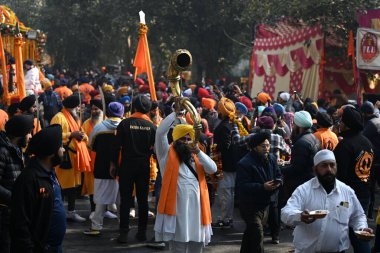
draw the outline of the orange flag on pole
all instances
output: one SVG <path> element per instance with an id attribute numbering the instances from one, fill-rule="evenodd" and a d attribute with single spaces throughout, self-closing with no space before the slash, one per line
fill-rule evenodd
<path id="1" fill-rule="evenodd" d="M 355 54 L 355 50 L 354 41 L 353 32 L 351 29 L 349 33 L 348 51 L 347 54 L 349 58 L 350 56 L 352 60 L 352 64 L 354 80 L 355 86 L 357 83 L 357 76 L 356 69 Z"/>
<path id="2" fill-rule="evenodd" d="M 151 98 L 152 101 L 157 101 L 154 80 L 153 75 L 150 55 L 147 37 L 148 28 L 145 23 L 145 14 L 140 10 L 140 23 L 139 36 L 139 40 L 134 61 L 135 72 L 134 79 L 136 79 L 138 75 L 143 73 L 147 73 Z"/>
<path id="3" fill-rule="evenodd" d="M 26 96 L 26 93 L 24 81 L 23 61 L 22 51 L 23 39 L 21 33 L 20 33 L 15 36 L 15 53 L 16 71 L 17 85 L 18 93 L 20 101 Z"/>
<path id="4" fill-rule="evenodd" d="M 3 98 L 4 104 L 9 105 L 10 101 L 9 94 L 7 73 L 6 66 L 6 62 L 4 50 L 2 36 L 0 31 L 0 59 L 2 75 L 3 91 Z"/>

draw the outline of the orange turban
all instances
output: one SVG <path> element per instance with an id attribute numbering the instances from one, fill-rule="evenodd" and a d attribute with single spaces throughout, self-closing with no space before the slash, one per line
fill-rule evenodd
<path id="1" fill-rule="evenodd" d="M 189 112 L 187 112 L 185 118 L 187 123 L 191 125 L 195 124 L 194 123 L 194 121 L 193 121 Z M 198 112 L 197 114 L 199 118 L 201 118 Z"/>
<path id="2" fill-rule="evenodd" d="M 46 89 L 53 86 L 49 79 L 45 78 L 41 81 L 41 83 L 43 87 L 43 89 Z"/>
<path id="3" fill-rule="evenodd" d="M 119 88 L 117 92 L 119 96 L 124 96 L 127 92 L 128 94 L 128 87 L 127 86 L 123 86 Z"/>
<path id="4" fill-rule="evenodd" d="M 218 107 L 218 113 L 222 114 L 224 116 L 228 116 L 232 113 L 234 114 L 236 110 L 235 105 L 233 101 L 223 96 L 219 102 Z"/>
<path id="5" fill-rule="evenodd" d="M 217 104 L 215 100 L 210 98 L 202 98 L 202 107 L 204 107 L 210 110 L 213 110 L 215 108 L 216 104 Z"/>
<path id="6" fill-rule="evenodd" d="M 264 104 L 265 104 L 269 101 L 267 100 L 271 101 L 271 97 L 269 96 L 270 95 L 264 92 L 260 92 L 262 93 L 259 93 L 257 97 L 260 102 Z"/>

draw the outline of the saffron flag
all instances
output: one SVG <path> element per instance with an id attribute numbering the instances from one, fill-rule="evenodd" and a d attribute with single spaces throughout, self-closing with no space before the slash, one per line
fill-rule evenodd
<path id="1" fill-rule="evenodd" d="M 3 98 L 4 104 L 9 105 L 10 102 L 7 77 L 6 63 L 4 50 L 2 37 L 0 32 L 0 61 L 1 59 L 0 65 L 1 63 L 2 79 L 3 89 L 4 93 L 3 94 Z"/>
<path id="2" fill-rule="evenodd" d="M 26 96 L 26 92 L 25 88 L 24 79 L 23 62 L 22 49 L 23 41 L 21 33 L 15 36 L 15 53 L 16 71 L 17 85 L 18 93 L 20 101 Z"/>
<path id="3" fill-rule="evenodd" d="M 148 44 L 147 35 L 148 28 L 145 23 L 145 20 L 140 20 L 139 39 L 139 40 L 134 61 L 135 72 L 134 79 L 136 79 L 139 74 L 146 73 L 148 77 L 149 87 L 152 101 L 157 101 L 154 81 L 151 63 L 149 48 Z M 141 17 L 141 13 L 140 11 L 140 15 Z"/>

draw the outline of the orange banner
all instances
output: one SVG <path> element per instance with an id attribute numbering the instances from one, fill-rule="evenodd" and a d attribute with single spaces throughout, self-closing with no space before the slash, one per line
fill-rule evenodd
<path id="1" fill-rule="evenodd" d="M 10 101 L 9 97 L 8 82 L 6 66 L 6 61 L 5 54 L 4 50 L 2 37 L 0 31 L 0 59 L 2 75 L 3 91 L 3 100 L 4 104 L 9 105 Z"/>
<path id="2" fill-rule="evenodd" d="M 134 61 L 135 72 L 134 79 L 136 79 L 139 74 L 144 73 L 146 72 L 148 77 L 149 87 L 152 101 L 157 101 L 157 100 L 154 81 L 151 63 L 151 61 L 148 43 L 147 36 L 148 27 L 144 24 L 140 23 L 139 38 L 139 40 L 138 44 Z"/>
<path id="3" fill-rule="evenodd" d="M 26 94 L 24 79 L 23 62 L 22 50 L 23 42 L 22 35 L 20 34 L 15 36 L 15 56 L 16 68 L 17 88 L 20 101 L 24 98 L 25 98 Z"/>

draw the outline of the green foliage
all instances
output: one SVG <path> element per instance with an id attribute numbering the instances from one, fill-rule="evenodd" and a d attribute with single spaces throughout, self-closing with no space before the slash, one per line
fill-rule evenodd
<path id="1" fill-rule="evenodd" d="M 216 78 L 228 74 L 230 68 L 237 64 L 239 60 L 249 58 L 256 25 L 263 22 L 274 24 L 283 17 L 291 17 L 309 24 L 321 22 L 327 35 L 333 33 L 346 42 L 347 30 L 356 28 L 355 14 L 357 10 L 377 7 L 379 0 L 254 0 L 247 1 L 241 0 L 156 0 L 152 1 L 136 0 L 83 0 L 79 1 L 69 0 L 41 0 L 37 1 L 19 0 L 7 0 L 2 3 L 11 7 L 26 25 L 44 30 L 48 36 L 47 48 L 57 66 L 67 66 L 78 69 L 90 66 L 97 66 L 116 62 L 121 59 L 128 68 L 132 70 L 132 63 L 138 39 L 138 12 L 142 9 L 146 14 L 146 19 L 149 29 L 148 38 L 153 66 L 156 74 L 166 70 L 171 52 L 179 48 L 187 48 L 193 54 L 194 64 L 194 76 L 199 80 L 202 76 Z"/>

